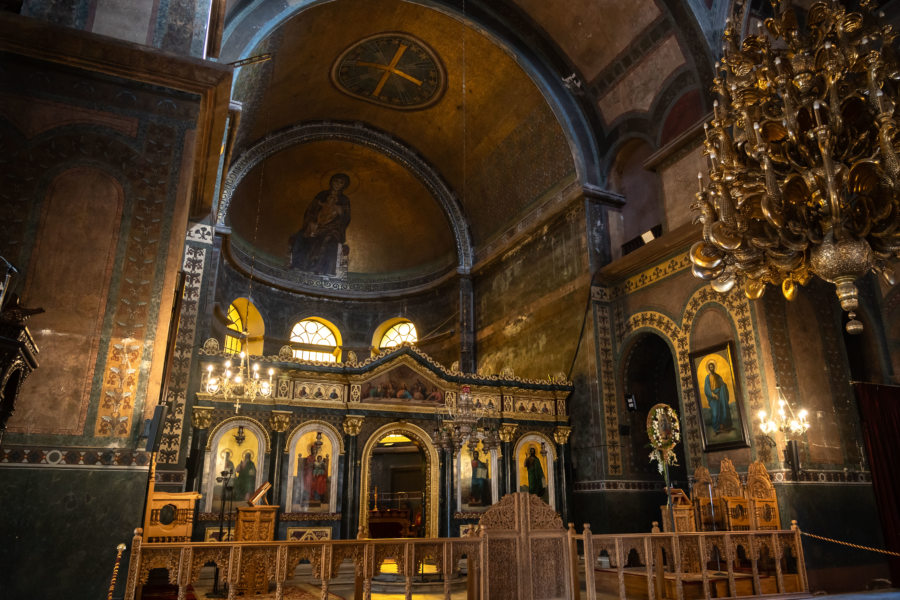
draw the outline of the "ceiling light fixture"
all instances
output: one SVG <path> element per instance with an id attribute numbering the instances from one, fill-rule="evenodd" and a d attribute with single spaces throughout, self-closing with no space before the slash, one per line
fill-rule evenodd
<path id="1" fill-rule="evenodd" d="M 724 57 L 716 64 L 714 118 L 705 128 L 704 152 L 708 158 L 708 184 L 702 181 L 692 207 L 703 226 L 703 240 L 693 245 L 690 251 L 694 274 L 722 293 L 739 284 L 750 299 L 761 298 L 767 284 L 778 285 L 788 300 L 814 275 L 834 284 L 843 310 L 849 312 L 848 333 L 859 333 L 864 326 L 854 317 L 859 304 L 855 280 L 875 270 L 891 285 L 895 284 L 891 262 L 900 256 L 900 139 L 894 114 L 900 80 L 896 50 L 896 31 L 881 22 L 872 0 L 861 0 L 859 12 L 849 12 L 838 2 L 813 2 L 806 16 L 807 29 L 802 31 L 790 0 L 773 0 L 776 16 L 760 24 L 757 32 L 739 41 L 737 22 L 727 21 L 723 37 Z"/>

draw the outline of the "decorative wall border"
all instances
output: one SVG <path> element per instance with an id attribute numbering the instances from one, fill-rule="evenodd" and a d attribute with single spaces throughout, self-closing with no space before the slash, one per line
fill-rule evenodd
<path id="1" fill-rule="evenodd" d="M 150 463 L 150 453 L 141 451 L 125 449 L 79 449 L 50 447 L 42 448 L 24 448 L 13 446 L 0 449 L 0 467 L 7 466 L 17 466 L 43 468 L 111 467 L 147 469 Z"/>
<path id="2" fill-rule="evenodd" d="M 622 475 L 621 442 L 618 425 L 618 407 L 617 398 L 618 394 L 614 368 L 612 334 L 612 320 L 611 307 L 607 304 L 596 305 L 596 328 L 600 353 L 599 362 L 601 385 L 601 392 L 607 453 L 607 474 L 612 475 Z"/>
<path id="3" fill-rule="evenodd" d="M 185 279 L 181 313 L 172 360 L 172 368 L 169 377 L 166 399 L 169 408 L 161 438 L 157 464 L 175 464 L 179 462 L 181 441 L 186 410 L 187 387 L 192 363 L 203 277 L 208 255 L 207 249 L 199 244 L 209 245 L 209 242 L 197 242 L 192 240 L 194 228 L 192 227 L 185 246 L 182 268 L 185 274 Z"/>
<path id="4" fill-rule="evenodd" d="M 604 491 L 640 492 L 649 491 L 663 491 L 665 486 L 664 482 L 660 481 L 630 480 L 596 480 L 594 481 L 583 481 L 575 483 L 573 487 L 573 492 L 578 493 L 588 493 Z"/>

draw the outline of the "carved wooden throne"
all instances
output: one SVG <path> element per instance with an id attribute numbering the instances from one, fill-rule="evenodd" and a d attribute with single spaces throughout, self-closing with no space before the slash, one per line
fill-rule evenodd
<path id="1" fill-rule="evenodd" d="M 764 465 L 760 460 L 751 463 L 748 470 L 747 493 L 750 503 L 752 528 L 758 530 L 776 530 L 781 529 L 781 525 L 776 492 L 769 475 Z"/>
<path id="2" fill-rule="evenodd" d="M 486 560 L 483 568 L 488 600 L 531 600 L 572 597 L 570 579 L 564 575 L 569 571 L 569 550 L 566 533 L 561 518 L 551 507 L 536 496 L 525 492 L 519 492 L 505 496 L 481 517 L 479 524 L 486 539 Z"/>
<path id="3" fill-rule="evenodd" d="M 716 486 L 717 492 L 725 507 L 726 529 L 733 530 L 750 530 L 750 510 L 749 503 L 744 494 L 744 490 L 739 477 L 730 459 L 726 457 L 721 460 L 721 467 Z"/>

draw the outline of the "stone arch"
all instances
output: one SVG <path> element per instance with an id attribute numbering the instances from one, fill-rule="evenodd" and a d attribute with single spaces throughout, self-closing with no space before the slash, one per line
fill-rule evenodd
<path id="1" fill-rule="evenodd" d="M 339 454 L 345 454 L 345 449 L 343 436 L 339 430 L 332 424 L 326 421 L 313 419 L 305 421 L 293 429 L 287 438 L 284 448 L 284 453 L 289 453 L 292 440 L 295 436 L 300 435 L 308 430 L 316 427 L 320 427 L 326 429 L 330 432 L 335 447 L 339 449 Z"/>
<path id="2" fill-rule="evenodd" d="M 203 501 L 207 512 L 211 512 L 215 509 L 213 505 L 216 474 L 216 457 L 212 454 L 218 449 L 220 440 L 234 426 L 242 425 L 250 430 L 257 438 L 258 442 L 256 450 L 257 454 L 256 465 L 256 488 L 263 483 L 267 467 L 264 461 L 265 454 L 271 450 L 271 441 L 265 428 L 256 420 L 248 417 L 237 416 L 222 420 L 210 433 L 204 458 L 204 464 L 205 482 L 203 486 L 204 497 Z"/>
<path id="3" fill-rule="evenodd" d="M 625 325 L 625 340 L 643 331 L 652 331 L 667 341 L 673 351 L 677 376 L 677 385 L 680 401 L 681 419 L 684 432 L 682 440 L 699 440 L 699 423 L 692 383 L 688 352 L 688 338 L 685 330 L 667 315 L 656 311 L 642 311 L 630 316 Z M 686 468 L 689 472 L 698 465 L 702 464 L 703 457 L 700 443 L 685 443 Z"/>
<path id="4" fill-rule="evenodd" d="M 651 408 L 658 403 L 664 403 L 683 414 L 680 405 L 679 373 L 676 351 L 673 341 L 660 334 L 657 329 L 641 328 L 626 335 L 618 361 L 617 375 L 622 393 L 618 394 L 617 403 L 620 415 L 628 415 L 632 428 L 629 441 L 622 441 L 623 445 L 631 445 L 631 455 L 637 459 L 644 456 L 649 443 L 649 438 L 646 432 L 646 422 Z M 676 447 L 678 465 L 669 470 L 673 479 L 682 482 L 687 480 L 686 462 L 683 443 Z M 648 461 L 637 460 L 632 465 L 633 471 L 655 474 L 656 466 Z M 626 394 L 633 394 L 635 406 L 627 413 L 624 404 Z"/>
<path id="5" fill-rule="evenodd" d="M 393 422 L 382 426 L 370 435 L 366 442 L 360 455 L 362 467 L 360 485 L 360 508 L 359 521 L 360 527 L 364 530 L 368 530 L 368 499 L 371 482 L 371 461 L 374 450 L 379 440 L 391 433 L 399 433 L 409 437 L 419 443 L 425 455 L 426 463 L 426 491 L 425 495 L 426 509 L 426 537 L 438 538 L 438 499 L 440 480 L 440 465 L 438 453 L 431 441 L 429 434 L 419 427 L 413 424 L 405 422 Z"/>
<path id="6" fill-rule="evenodd" d="M 257 420 L 247 416 L 233 416 L 225 419 L 218 423 L 209 433 L 206 448 L 207 451 L 211 449 L 213 441 L 223 428 L 229 428 L 231 424 L 241 424 L 236 421 L 248 422 L 257 428 L 261 433 L 261 439 L 265 439 L 265 448 L 266 452 L 271 451 L 271 439 L 265 427 Z"/>

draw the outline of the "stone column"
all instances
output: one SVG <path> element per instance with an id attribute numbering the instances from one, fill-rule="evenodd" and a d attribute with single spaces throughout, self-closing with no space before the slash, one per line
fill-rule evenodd
<path id="1" fill-rule="evenodd" d="M 568 465 L 568 440 L 571 433 L 571 427 L 567 426 L 558 426 L 554 432 L 553 436 L 558 448 L 558 458 L 556 467 L 557 475 L 557 501 L 558 511 L 562 517 L 564 523 L 568 523 L 569 513 L 568 498 L 569 500 L 567 471 Z"/>
<path id="2" fill-rule="evenodd" d="M 285 435 L 290 423 L 291 411 L 273 410 L 269 418 L 269 426 L 273 433 L 268 475 L 268 480 L 272 485 L 270 503 L 281 507 L 280 512 L 287 512 L 289 507 L 283 506 L 282 473 L 282 464 L 284 452 Z"/>
<path id="3" fill-rule="evenodd" d="M 344 439 L 345 446 L 344 479 L 343 491 L 341 501 L 341 531 L 340 538 L 345 539 L 355 539 L 357 533 L 359 517 L 360 487 L 359 481 L 361 469 L 361 465 L 357 455 L 357 440 L 364 420 L 362 416 L 347 415 L 343 423 Z"/>
<path id="4" fill-rule="evenodd" d="M 188 473 L 188 483 L 192 491 L 202 491 L 203 467 L 203 461 L 209 428 L 212 418 L 213 407 L 194 406 L 192 409 L 191 422 L 193 428 L 190 455 L 187 465 Z"/>
<path id="5" fill-rule="evenodd" d="M 460 324 L 460 371 L 464 373 L 474 373 L 476 369 L 475 342 L 474 292 L 471 276 L 460 275 L 460 298 L 459 302 Z"/>
<path id="6" fill-rule="evenodd" d="M 440 479 L 439 528 L 438 533 L 439 537 L 449 537 L 452 517 L 453 495 L 453 447 L 441 447 Z"/>
<path id="7" fill-rule="evenodd" d="M 509 423 L 502 423 L 500 426 L 499 435 L 502 445 L 502 460 L 501 488 L 500 493 L 501 497 L 506 494 L 517 492 L 517 485 L 514 481 L 515 473 L 512 440 L 519 424 Z"/>

